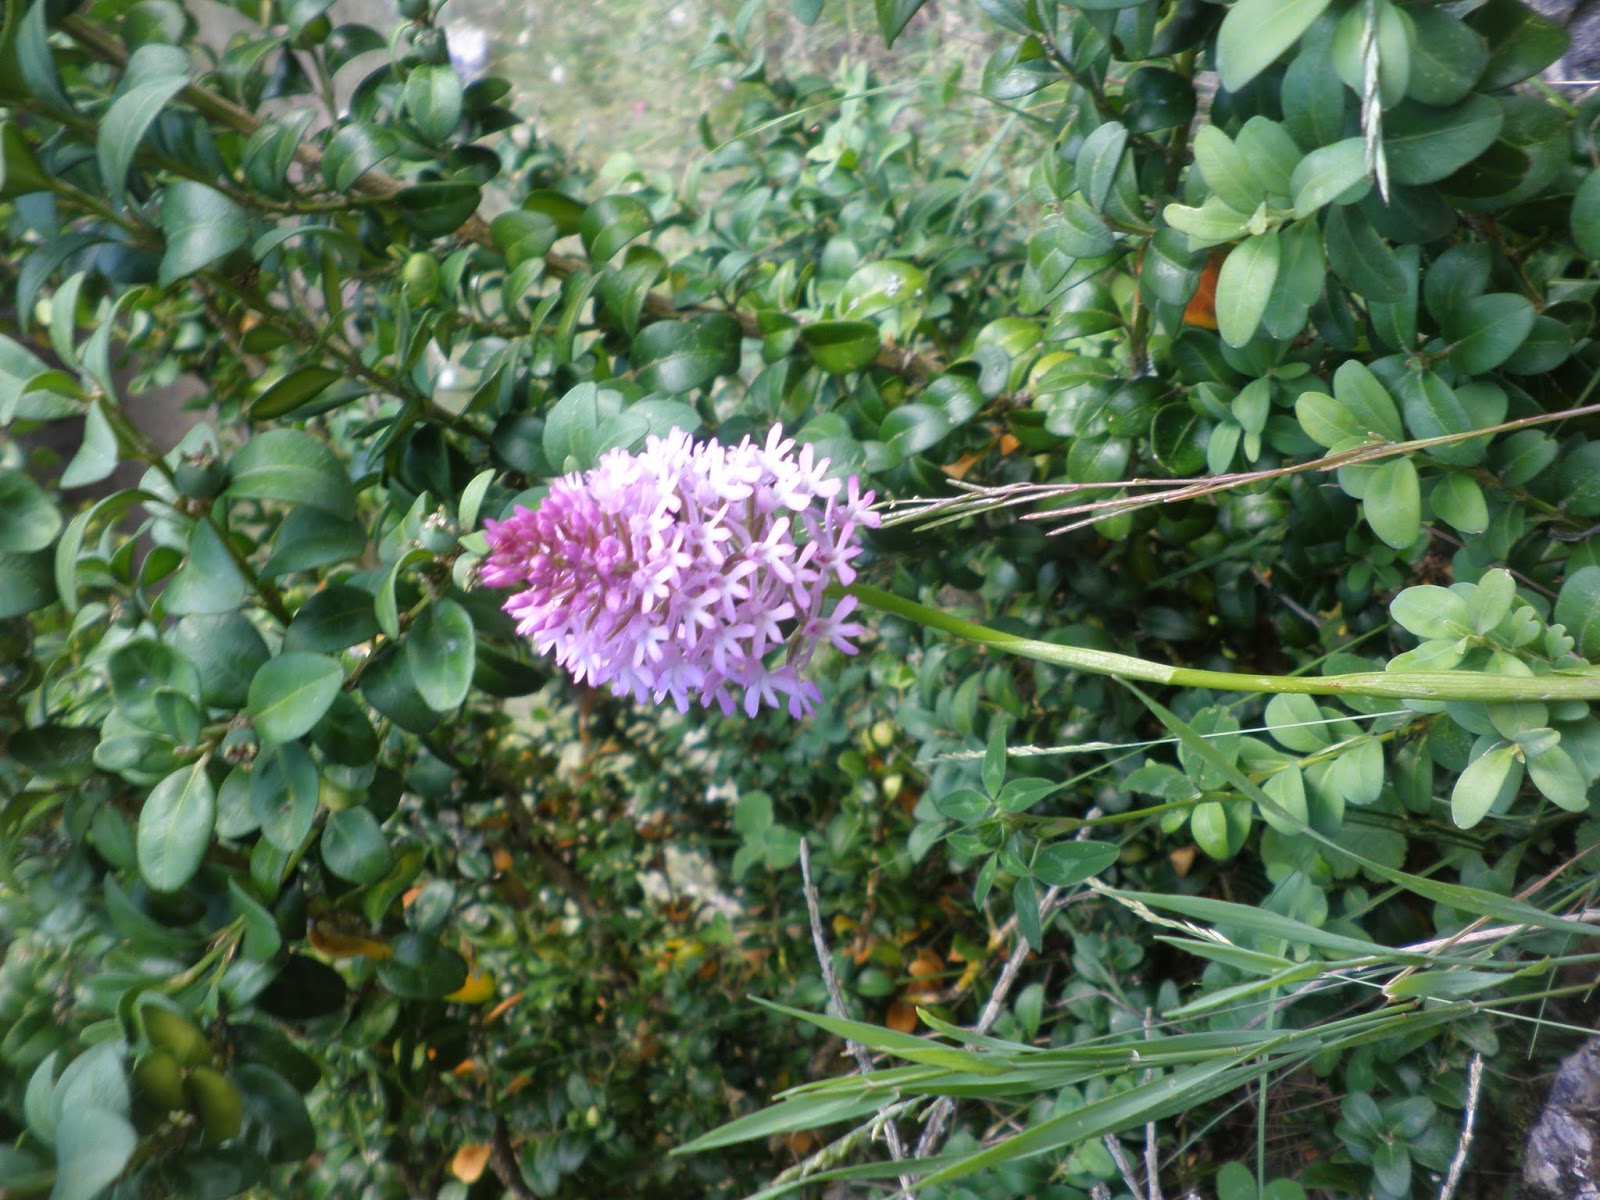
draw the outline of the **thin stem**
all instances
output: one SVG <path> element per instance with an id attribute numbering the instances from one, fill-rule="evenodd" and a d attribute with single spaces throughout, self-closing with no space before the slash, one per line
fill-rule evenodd
<path id="1" fill-rule="evenodd" d="M 1600 672 L 1593 669 L 1526 677 L 1499 676 L 1466 671 L 1408 672 L 1364 672 L 1319 676 L 1289 676 L 1183 668 L 1117 653 L 1044 642 L 992 629 L 868 585 L 856 584 L 841 590 L 872 608 L 999 650 L 1073 670 L 1131 680 L 1182 687 L 1265 694 L 1342 695 L 1421 700 L 1473 700 L 1493 702 L 1532 700 L 1600 700 Z"/>
<path id="2" fill-rule="evenodd" d="M 812 877 L 808 841 L 802 836 L 799 847 L 799 859 L 802 875 L 802 888 L 807 907 L 814 949 L 830 999 L 840 1018 L 850 1019 L 851 1015 L 844 1000 L 822 924 L 819 896 Z M 898 1128 L 892 1120 L 885 1120 L 882 1127 L 891 1156 L 898 1162 L 907 1156 Z M 865 1045 L 848 1039 L 847 1046 L 863 1074 L 872 1073 L 871 1056 Z M 902 1193 L 909 1195 L 913 1183 L 908 1175 L 900 1178 Z"/>

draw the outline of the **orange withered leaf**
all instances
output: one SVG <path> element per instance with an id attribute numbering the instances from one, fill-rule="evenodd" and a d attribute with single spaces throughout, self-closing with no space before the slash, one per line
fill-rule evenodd
<path id="1" fill-rule="evenodd" d="M 1218 328 L 1215 311 L 1217 282 L 1221 266 L 1228 252 L 1218 248 L 1210 253 L 1196 290 L 1185 308 L 1182 320 L 1186 324 L 1213 330 Z"/>

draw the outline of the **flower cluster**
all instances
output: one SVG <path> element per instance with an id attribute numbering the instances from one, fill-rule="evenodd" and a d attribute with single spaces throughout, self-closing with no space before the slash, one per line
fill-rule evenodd
<path id="1" fill-rule="evenodd" d="M 682 431 L 650 438 L 641 454 L 610 450 L 592 470 L 561 477 L 534 511 L 518 505 L 511 518 L 486 522 L 491 551 L 480 572 L 489 585 L 521 589 L 503 605 L 541 652 L 549 652 L 578 679 L 642 700 L 671 698 L 682 712 L 691 698 L 732 713 L 738 692 L 751 717 L 765 703 L 801 716 L 821 697 L 801 671 L 824 641 L 849 654 L 862 627 L 846 620 L 856 604 L 850 596 L 825 611 L 828 585 L 853 581 L 857 527 L 878 525 L 871 493 L 823 476 L 828 461 L 815 462 L 809 445 L 798 448 L 775 429 L 764 445 L 746 439 L 732 448 L 711 441 L 697 445 Z"/>

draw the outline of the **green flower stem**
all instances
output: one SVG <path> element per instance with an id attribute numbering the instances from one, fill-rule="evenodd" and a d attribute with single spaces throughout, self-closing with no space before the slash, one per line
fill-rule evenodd
<path id="1" fill-rule="evenodd" d="M 840 590 L 872 608 L 1009 653 L 1092 674 L 1180 687 L 1272 694 L 1342 695 L 1420 700 L 1470 700 L 1494 703 L 1539 700 L 1600 700 L 1600 669 L 1590 668 L 1525 678 L 1464 671 L 1414 672 L 1364 672 L 1319 676 L 1288 676 L 1182 668 L 1107 651 L 1044 642 L 991 629 L 868 585 L 857 584 Z"/>

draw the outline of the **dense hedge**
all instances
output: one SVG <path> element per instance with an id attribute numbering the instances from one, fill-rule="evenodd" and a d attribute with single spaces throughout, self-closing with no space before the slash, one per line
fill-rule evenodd
<path id="1" fill-rule="evenodd" d="M 785 73 L 762 49 L 756 4 L 719 27 L 699 69 L 724 73 L 735 100 L 678 177 L 587 170 L 518 118 L 507 80 L 459 76 L 432 3 L 400 0 L 389 28 L 345 23 L 329 0 L 231 0 L 249 31 L 209 46 L 179 0 L 5 3 L 0 38 L 0 263 L 11 298 L 0 362 L 0 1195 L 26 1197 L 741 1195 L 855 1177 L 863 1193 L 1078 1198 L 1096 1189 L 1258 1197 L 1499 1195 L 1516 1171 L 1543 1070 L 1591 1029 L 1593 786 L 1600 777 L 1600 456 L 1594 330 L 1600 203 L 1595 104 L 1538 81 L 1567 45 L 1562 28 L 1513 0 L 1441 4 L 1384 0 L 978 0 L 998 48 L 966 81 L 895 44 L 922 0 L 876 0 L 886 46 L 826 77 Z M 479 573 L 500 523 L 566 476 L 677 429 L 730 447 L 780 429 L 879 499 L 853 589 L 861 653 L 817 652 L 815 712 L 652 706 L 574 680 L 535 652 Z M 139 425 L 135 400 L 180 381 L 200 381 L 182 440 Z M 815 0 L 786 19 L 837 19 Z"/>

